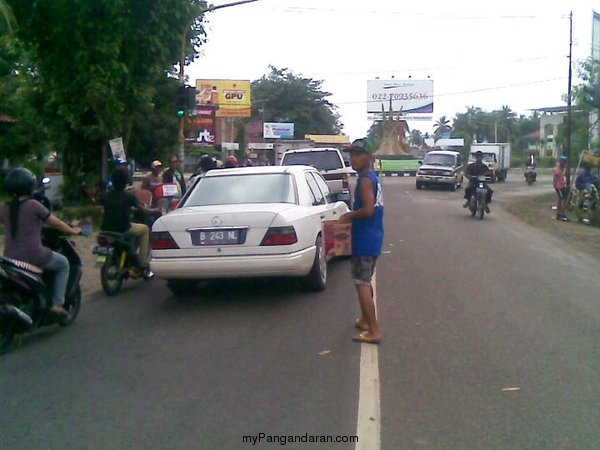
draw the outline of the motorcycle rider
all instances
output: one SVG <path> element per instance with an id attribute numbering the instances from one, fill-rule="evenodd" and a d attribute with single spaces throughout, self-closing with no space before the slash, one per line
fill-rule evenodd
<path id="1" fill-rule="evenodd" d="M 42 225 L 46 225 L 65 234 L 74 235 L 81 235 L 81 229 L 77 227 L 71 227 L 55 216 L 40 202 L 32 198 L 37 183 L 35 175 L 26 168 L 15 168 L 8 173 L 5 179 L 5 189 L 12 199 L 0 205 L 0 221 L 4 226 L 6 230 L 4 256 L 8 258 L 19 260 L 40 267 L 45 271 L 54 272 L 54 281 L 52 291 L 52 312 L 62 316 L 69 315 L 63 307 L 69 274 L 69 263 L 66 257 L 42 245 L 41 237 Z"/>
<path id="2" fill-rule="evenodd" d="M 469 184 L 465 189 L 465 193 L 464 197 L 466 201 L 463 205 L 463 208 L 468 208 L 470 198 L 476 188 L 473 177 L 486 176 L 491 176 L 491 172 L 487 165 L 483 161 L 483 154 L 480 150 L 475 153 L 475 161 L 467 166 L 464 175 L 469 180 Z M 485 211 L 489 214 L 490 210 L 488 204 L 491 203 L 493 191 L 488 185 L 487 190 L 487 194 Z"/>
<path id="3" fill-rule="evenodd" d="M 588 189 L 592 189 L 592 186 L 597 187 L 598 185 L 598 178 L 591 174 L 591 167 L 587 164 L 582 166 L 582 170 L 578 174 L 575 181 L 575 186 L 578 191 L 583 191 Z"/>
<path id="4" fill-rule="evenodd" d="M 149 266 L 148 258 L 150 230 L 147 225 L 139 223 L 132 223 L 130 218 L 132 207 L 146 213 L 155 213 L 161 210 L 157 208 L 148 208 L 139 203 L 138 199 L 132 193 L 125 191 L 128 179 L 128 175 L 125 169 L 119 167 L 114 169 L 112 175 L 114 190 L 106 194 L 104 201 L 104 213 L 101 230 L 106 231 L 121 233 L 139 238 L 139 257 L 140 267 L 144 272 L 144 276 L 147 278 L 152 276 Z"/>

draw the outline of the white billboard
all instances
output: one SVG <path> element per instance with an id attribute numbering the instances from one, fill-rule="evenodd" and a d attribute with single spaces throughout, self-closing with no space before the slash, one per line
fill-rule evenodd
<path id="1" fill-rule="evenodd" d="M 390 100 L 393 111 L 397 112 L 401 110 L 405 113 L 424 113 L 429 114 L 433 113 L 433 80 L 367 80 L 367 113 L 381 113 L 383 109 L 386 113 L 390 108 Z"/>
<path id="2" fill-rule="evenodd" d="M 271 139 L 294 139 L 294 123 L 283 123 L 263 122 L 263 137 Z"/>

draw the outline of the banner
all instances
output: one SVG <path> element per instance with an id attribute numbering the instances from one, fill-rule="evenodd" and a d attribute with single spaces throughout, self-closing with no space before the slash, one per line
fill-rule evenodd
<path id="1" fill-rule="evenodd" d="M 126 160 L 124 145 L 122 140 L 122 136 L 117 138 L 109 140 L 109 144 L 114 159 L 118 159 L 119 158 L 125 160 Z"/>
<path id="2" fill-rule="evenodd" d="M 196 115 L 189 118 L 189 122 L 194 130 L 194 134 L 196 136 L 196 143 L 202 146 L 214 146 L 216 139 L 216 127 L 215 108 L 210 106 L 197 107 Z"/>
<path id="3" fill-rule="evenodd" d="M 263 125 L 263 137 L 267 139 L 294 139 L 294 123 L 279 123 L 265 122 Z"/>
<path id="4" fill-rule="evenodd" d="M 382 113 L 382 111 L 388 112 L 390 108 L 390 104 L 393 111 L 398 113 L 401 109 L 404 113 L 433 113 L 433 80 L 369 80 L 367 83 L 367 113 Z"/>
<path id="5" fill-rule="evenodd" d="M 196 80 L 196 102 L 197 108 L 204 106 L 212 106 L 216 108 L 216 117 L 251 117 L 251 84 L 249 80 Z"/>

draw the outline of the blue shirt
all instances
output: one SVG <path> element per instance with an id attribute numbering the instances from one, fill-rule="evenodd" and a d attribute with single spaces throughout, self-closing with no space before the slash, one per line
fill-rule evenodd
<path id="1" fill-rule="evenodd" d="M 358 177 L 354 195 L 354 210 L 358 210 L 364 205 L 360 193 L 360 187 L 361 181 L 365 178 L 369 178 L 373 186 L 375 202 L 375 211 L 373 215 L 367 218 L 352 220 L 352 256 L 379 256 L 382 250 L 384 234 L 383 223 L 383 196 L 381 186 L 374 171 L 372 171 Z"/>

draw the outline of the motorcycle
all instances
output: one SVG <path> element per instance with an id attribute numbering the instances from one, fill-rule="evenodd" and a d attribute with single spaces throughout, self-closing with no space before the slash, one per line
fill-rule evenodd
<path id="1" fill-rule="evenodd" d="M 593 184 L 585 188 L 587 189 L 579 190 L 574 189 L 573 193 L 573 197 L 575 205 L 575 211 L 579 223 L 593 223 L 598 217 L 597 208 L 599 198 L 598 189 Z"/>
<path id="2" fill-rule="evenodd" d="M 537 177 L 537 173 L 535 167 L 531 166 L 528 166 L 527 169 L 524 174 L 525 179 L 528 185 L 532 185 L 535 182 Z"/>
<path id="3" fill-rule="evenodd" d="M 469 200 L 469 209 L 473 217 L 477 216 L 481 220 L 483 219 L 485 212 L 487 204 L 487 199 L 488 189 L 487 182 L 491 181 L 490 177 L 472 177 L 471 181 L 475 188 Z"/>
<path id="4" fill-rule="evenodd" d="M 149 274 L 144 275 L 144 270 L 140 266 L 138 254 L 139 243 L 137 238 L 123 233 L 105 231 L 101 231 L 97 239 L 97 245 L 93 247 L 92 252 L 97 256 L 96 265 L 100 267 L 101 286 L 108 297 L 116 295 L 120 292 L 123 282 L 128 279 L 135 279 L 144 278 L 147 282 L 153 277 Z"/>
<path id="5" fill-rule="evenodd" d="M 80 283 L 82 275 L 82 263 L 74 242 L 57 230 L 50 228 L 42 228 L 42 241 L 43 245 L 65 256 L 69 262 L 69 275 L 65 298 L 64 309 L 69 313 L 66 317 L 52 312 L 52 290 L 54 279 L 52 272 L 45 272 L 40 268 L 25 262 L 0 256 L 0 353 L 6 352 L 10 347 L 15 335 L 33 331 L 38 328 L 56 324 L 63 326 L 71 325 L 76 319 L 79 313 L 81 305 L 81 292 Z M 33 196 L 40 199 L 44 205 L 50 205 L 49 200 L 44 196 L 45 189 Z M 50 179 L 44 179 L 42 184 L 47 185 Z"/>

